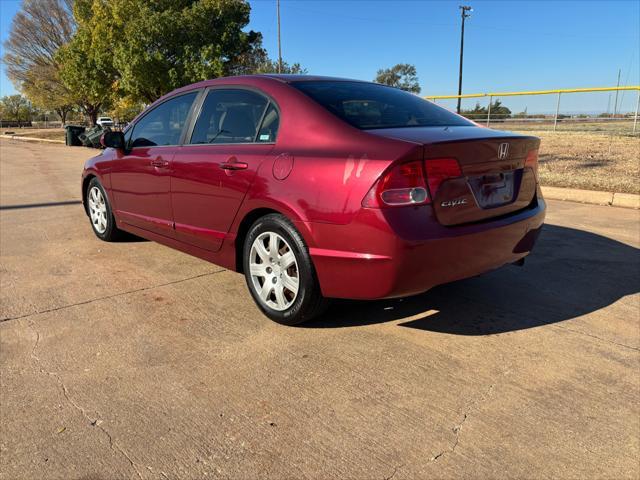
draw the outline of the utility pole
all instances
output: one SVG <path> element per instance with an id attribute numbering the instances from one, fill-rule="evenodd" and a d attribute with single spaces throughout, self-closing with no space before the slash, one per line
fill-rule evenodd
<path id="1" fill-rule="evenodd" d="M 460 54 L 459 77 L 458 95 L 460 96 L 462 93 L 462 84 L 463 62 L 464 37 L 465 18 L 470 17 L 470 13 L 474 10 L 469 6 L 458 6 L 461 11 L 461 33 Z M 459 115 L 461 108 L 461 99 L 462 98 L 458 97 L 457 106 L 457 112 Z"/>
<path id="2" fill-rule="evenodd" d="M 617 112 L 618 100 L 618 96 L 619 90 L 616 90 L 615 96 L 614 107 L 613 116 L 615 119 Z M 617 87 L 621 86 L 620 85 L 621 70 L 620 68 L 618 72 L 617 83 Z"/>
<path id="3" fill-rule="evenodd" d="M 280 28 L 280 0 L 277 0 L 277 25 L 278 47 L 278 73 L 281 73 L 282 67 L 281 41 Z"/>

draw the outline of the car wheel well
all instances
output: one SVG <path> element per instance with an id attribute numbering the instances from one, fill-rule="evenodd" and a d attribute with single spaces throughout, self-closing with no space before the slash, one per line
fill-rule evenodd
<path id="1" fill-rule="evenodd" d="M 264 216 L 271 214 L 281 214 L 281 212 L 267 208 L 260 208 L 262 209 L 257 209 L 250 212 L 244 217 L 239 226 L 237 235 L 235 240 L 236 266 L 235 270 L 240 273 L 244 273 L 243 264 L 243 248 L 245 240 L 250 228 L 256 220 Z"/>
<path id="2" fill-rule="evenodd" d="M 95 179 L 95 175 L 88 175 L 83 179 L 82 188 L 82 200 L 84 209 L 87 216 L 89 215 L 89 214 L 86 203 L 87 189 L 88 191 L 89 184 L 94 177 Z"/>

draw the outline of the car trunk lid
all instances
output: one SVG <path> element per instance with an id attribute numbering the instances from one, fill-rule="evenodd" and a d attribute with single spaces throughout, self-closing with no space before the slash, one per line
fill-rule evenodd
<path id="1" fill-rule="evenodd" d="M 455 159 L 460 167 L 461 175 L 443 180 L 435 191 L 430 191 L 435 216 L 442 225 L 455 225 L 480 221 L 511 213 L 528 207 L 534 198 L 537 188 L 537 180 L 534 170 L 524 165 L 529 153 L 539 148 L 539 138 L 475 127 L 420 127 L 412 128 L 377 130 L 372 133 L 424 144 L 424 160 L 428 179 L 431 166 L 445 159 Z"/>

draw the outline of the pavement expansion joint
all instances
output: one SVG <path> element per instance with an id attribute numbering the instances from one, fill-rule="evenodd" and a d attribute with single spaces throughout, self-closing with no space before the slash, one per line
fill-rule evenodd
<path id="1" fill-rule="evenodd" d="M 43 310 L 13 317 L 8 317 L 0 319 L 0 323 L 8 321 L 23 319 L 42 314 L 49 313 L 70 308 L 77 306 L 84 305 L 100 301 L 149 290 L 162 287 L 176 284 L 203 277 L 220 273 L 227 271 L 226 269 L 220 269 L 215 271 L 173 281 L 161 284 L 144 287 L 101 297 L 86 300 L 58 307 Z"/>

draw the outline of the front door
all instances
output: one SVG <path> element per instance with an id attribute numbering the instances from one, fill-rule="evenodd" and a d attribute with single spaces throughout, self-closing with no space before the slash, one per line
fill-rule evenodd
<path id="1" fill-rule="evenodd" d="M 253 91 L 239 89 L 217 88 L 208 92 L 190 137 L 176 153 L 172 165 L 171 191 L 176 237 L 185 242 L 212 251 L 219 249 L 255 176 L 260 163 L 273 151 L 279 120 L 277 108 L 265 97 Z"/>
<path id="2" fill-rule="evenodd" d="M 171 170 L 173 158 L 180 145 L 186 122 L 198 91 L 195 91 L 166 100 L 151 110 L 135 123 L 131 132 L 127 132 L 128 146 L 126 152 L 120 152 L 117 158 L 112 164 L 111 183 L 117 217 L 123 222 L 143 229 L 169 236 L 174 236 L 170 194 Z"/>

